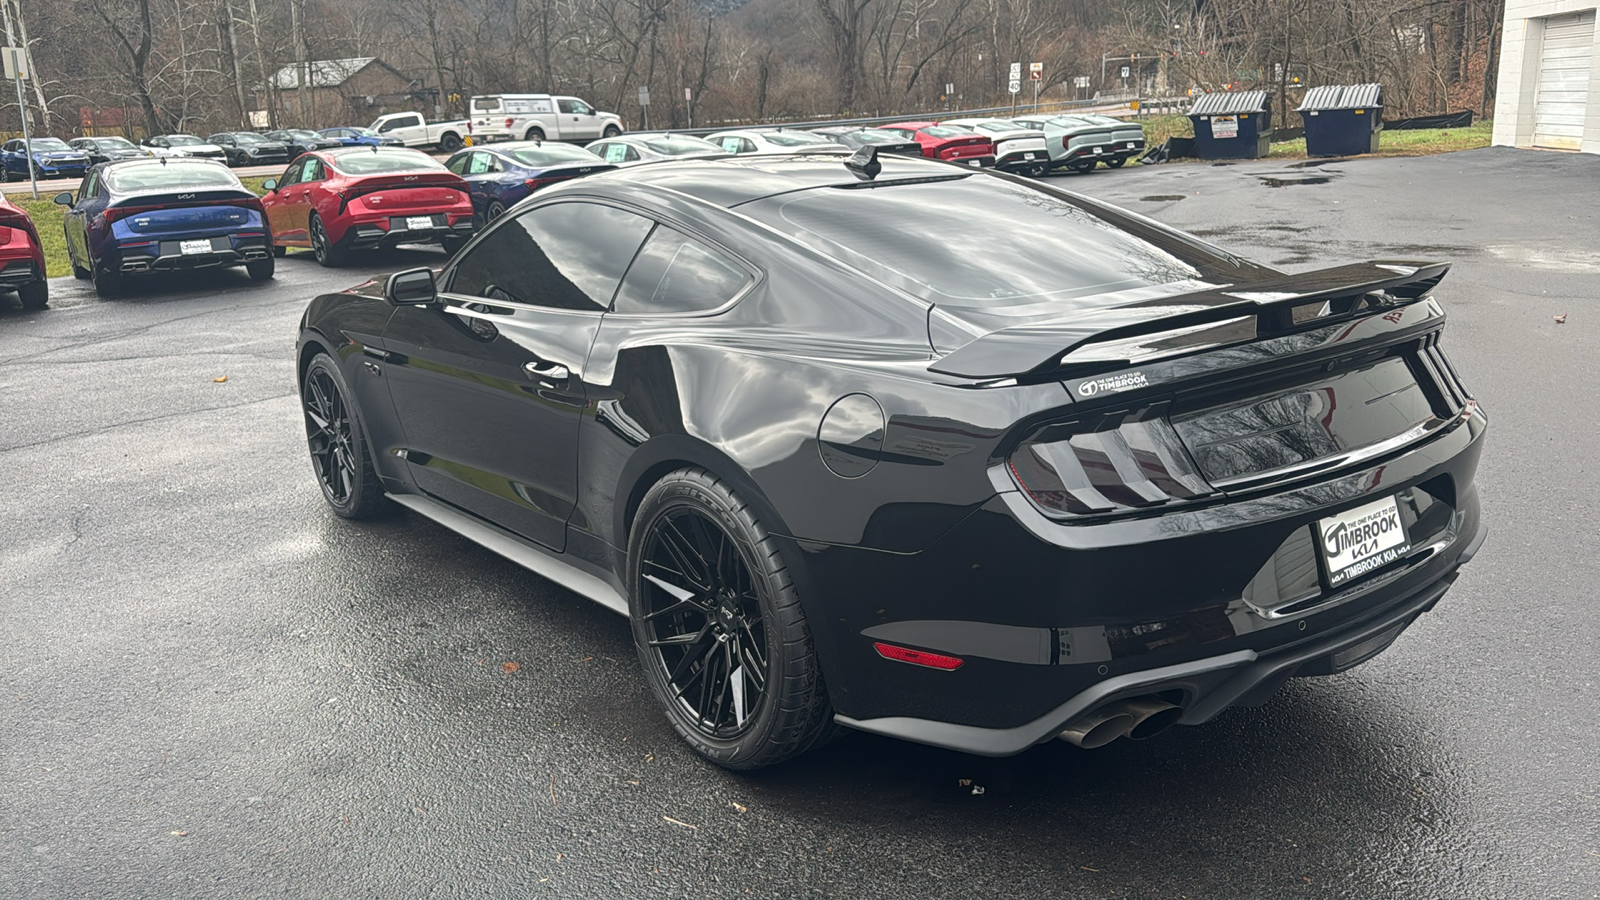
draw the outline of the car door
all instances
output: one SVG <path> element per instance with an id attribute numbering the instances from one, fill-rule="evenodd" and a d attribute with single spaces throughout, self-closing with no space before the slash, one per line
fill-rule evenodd
<path id="1" fill-rule="evenodd" d="M 274 243 L 283 244 L 308 240 L 304 226 L 299 223 L 297 208 L 305 203 L 307 187 L 303 183 L 303 174 L 306 166 L 313 158 L 305 157 L 290 164 L 275 189 L 267 198 L 265 204 Z"/>
<path id="2" fill-rule="evenodd" d="M 473 151 L 467 161 L 462 177 L 468 182 L 470 195 L 476 212 L 486 220 L 488 203 L 496 197 L 498 184 L 504 173 L 503 165 L 493 154 L 482 151 Z"/>
<path id="3" fill-rule="evenodd" d="M 23 155 L 22 150 L 23 142 L 19 140 L 13 140 L 5 143 L 0 150 L 0 159 L 3 163 L 4 169 L 8 177 L 14 173 L 20 173 L 26 176 L 27 170 L 23 162 Z"/>
<path id="4" fill-rule="evenodd" d="M 595 110 L 582 100 L 568 97 L 556 99 L 560 118 L 561 140 L 592 140 L 601 137 L 601 124 Z"/>
<path id="5" fill-rule="evenodd" d="M 87 214 L 85 210 L 97 197 L 101 180 L 99 171 L 92 171 L 83 179 L 74 203 L 65 210 L 63 218 L 63 229 L 68 249 L 69 258 L 73 265 L 79 268 L 88 269 L 91 259 L 88 248 L 87 223 Z"/>
<path id="6" fill-rule="evenodd" d="M 437 304 L 398 307 L 384 332 L 389 387 L 406 436 L 405 460 L 420 490 L 556 551 L 564 550 L 566 526 L 576 495 L 578 430 L 589 400 L 584 373 L 589 351 L 621 278 L 652 225 L 651 220 L 617 208 L 587 201 L 554 202 L 499 219 L 443 273 Z"/>

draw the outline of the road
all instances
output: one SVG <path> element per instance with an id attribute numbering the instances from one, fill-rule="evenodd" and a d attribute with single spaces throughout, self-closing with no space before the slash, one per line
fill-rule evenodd
<path id="1" fill-rule="evenodd" d="M 1600 333 L 1600 157 L 1492 149 L 1431 158 L 1145 167 L 1057 179 L 1290 270 L 1371 257 L 1457 259 L 1439 293 L 1452 316 L 1444 344 L 1492 419 L 1479 482 L 1491 538 L 1446 599 L 1382 656 L 1342 676 L 1294 681 L 1264 708 L 1231 711 L 1212 724 L 1085 752 L 1056 741 L 1011 759 L 982 759 L 856 734 L 793 764 L 746 776 L 704 765 L 681 745 L 647 696 L 623 620 L 409 513 L 353 525 L 326 511 L 310 474 L 293 386 L 292 343 L 305 298 L 368 273 L 324 270 L 294 253 L 266 286 L 234 273 L 149 283 L 124 300 L 98 301 L 82 282 L 53 281 L 50 310 L 0 309 L 0 735 L 0 895 L 17 898 L 502 897 L 1600 898 L 1600 710 L 1596 658 L 1600 468 L 1595 462 Z M 374 272 L 441 259 L 421 249 L 364 261 Z"/>

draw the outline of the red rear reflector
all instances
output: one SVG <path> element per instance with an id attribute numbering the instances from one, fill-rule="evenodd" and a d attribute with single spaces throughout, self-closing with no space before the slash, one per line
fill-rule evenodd
<path id="1" fill-rule="evenodd" d="M 946 671 L 952 671 L 962 666 L 965 662 L 959 658 L 901 647 L 880 642 L 874 642 L 875 649 L 883 658 Z"/>

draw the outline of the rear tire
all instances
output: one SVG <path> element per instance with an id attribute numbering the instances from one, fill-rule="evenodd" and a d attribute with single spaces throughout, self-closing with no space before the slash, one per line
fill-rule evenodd
<path id="1" fill-rule="evenodd" d="M 46 281 L 41 280 L 22 285 L 17 290 L 17 294 L 23 308 L 29 310 L 37 310 L 44 309 L 48 302 L 48 285 Z"/>
<path id="2" fill-rule="evenodd" d="M 700 755 L 730 770 L 751 770 L 785 761 L 831 738 L 839 731 L 800 601 L 776 543 L 746 504 L 725 482 L 701 468 L 674 470 L 651 488 L 641 502 L 629 543 L 630 621 L 646 679 L 676 732 Z"/>
<path id="3" fill-rule="evenodd" d="M 318 353 L 308 366 L 301 383 L 301 403 L 313 469 L 325 499 L 336 514 L 346 518 L 357 519 L 370 517 L 382 509 L 384 496 L 359 419 L 349 400 L 351 394 L 336 363 L 326 353 Z"/>
<path id="4" fill-rule="evenodd" d="M 1126 163 L 1128 157 L 1115 157 L 1117 158 L 1104 160 L 1106 166 L 1113 169 L 1120 168 Z"/>
<path id="5" fill-rule="evenodd" d="M 320 265 L 331 268 L 338 267 L 344 263 L 346 256 L 346 252 L 332 243 L 329 239 L 319 216 L 313 213 L 309 222 L 310 240 L 315 257 Z"/>
<path id="6" fill-rule="evenodd" d="M 1092 172 L 1096 166 L 1096 162 L 1093 158 L 1086 160 L 1079 160 L 1068 164 L 1067 168 L 1072 171 L 1079 174 L 1086 174 Z"/>
<path id="7" fill-rule="evenodd" d="M 275 256 L 270 255 L 264 259 L 247 262 L 245 268 L 250 279 L 257 282 L 269 280 L 273 277 L 275 270 Z"/>
<path id="8" fill-rule="evenodd" d="M 542 129 L 535 127 L 528 129 L 524 135 L 524 141 L 538 141 L 543 142 L 545 139 L 545 134 Z"/>
<path id="9" fill-rule="evenodd" d="M 492 201 L 489 205 L 486 211 L 486 222 L 492 222 L 504 214 L 505 210 L 504 206 L 498 201 Z"/>
<path id="10" fill-rule="evenodd" d="M 460 136 L 454 133 L 446 133 L 440 137 L 439 145 L 442 151 L 448 153 L 453 153 L 462 148 L 463 142 Z"/>
<path id="11" fill-rule="evenodd" d="M 102 298 L 112 298 L 122 294 L 124 287 L 124 280 L 120 270 L 114 272 L 107 269 L 104 260 L 99 263 L 91 263 L 91 276 L 97 295 Z"/>
<path id="12" fill-rule="evenodd" d="M 288 248 L 284 246 L 274 244 L 272 247 L 272 254 L 274 258 L 282 258 L 286 257 Z"/>

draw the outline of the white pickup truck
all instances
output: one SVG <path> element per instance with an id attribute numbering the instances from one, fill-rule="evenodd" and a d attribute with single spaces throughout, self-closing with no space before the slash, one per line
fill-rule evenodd
<path id="1" fill-rule="evenodd" d="M 463 146 L 465 137 L 469 134 L 468 123 L 466 119 L 433 123 L 427 123 L 419 112 L 400 112 L 380 116 L 368 127 L 381 135 L 398 139 L 407 147 L 418 148 L 437 148 L 445 152 L 454 152 Z"/>
<path id="2" fill-rule="evenodd" d="M 473 96 L 470 101 L 470 129 L 475 142 L 506 140 L 547 140 L 584 143 L 605 137 L 614 137 L 625 131 L 620 117 L 613 113 L 598 111 L 581 99 L 571 96 L 540 94 L 502 94 Z"/>

